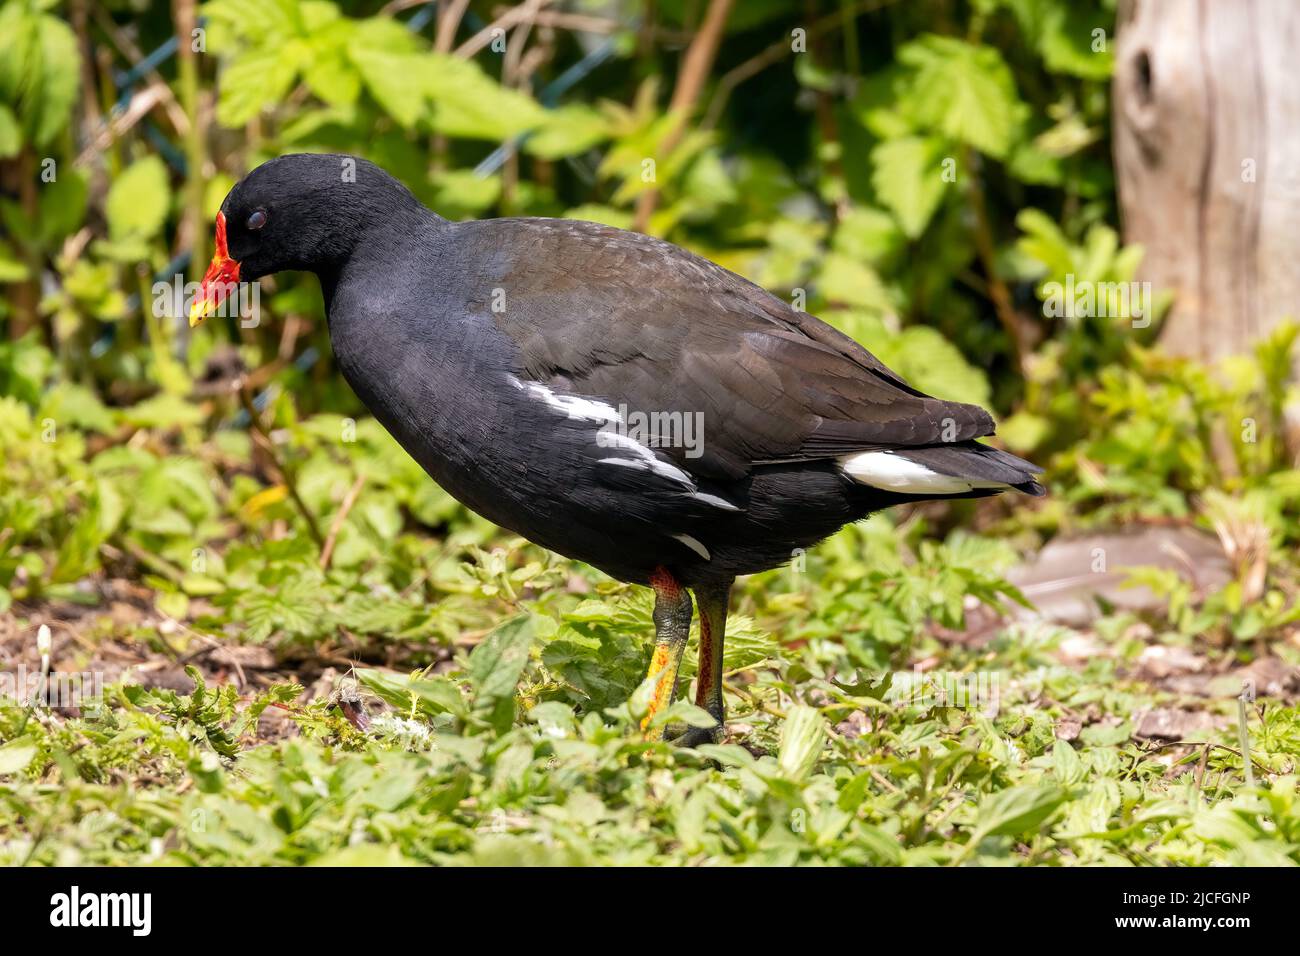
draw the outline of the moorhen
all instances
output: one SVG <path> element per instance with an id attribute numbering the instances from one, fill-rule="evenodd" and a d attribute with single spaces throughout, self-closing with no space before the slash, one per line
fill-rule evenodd
<path id="1" fill-rule="evenodd" d="M 995 432 L 990 414 L 976 406 L 939 400 L 916 390 L 849 337 L 735 274 L 666 241 L 592 222 L 536 218 L 451 222 L 430 211 L 394 178 L 367 160 L 343 155 L 295 154 L 266 161 L 230 190 L 216 219 L 216 254 L 190 309 L 191 326 L 216 311 L 235 284 L 284 270 L 313 271 L 320 279 L 332 346 L 345 378 L 374 416 L 442 487 L 482 516 L 562 555 L 587 562 L 617 579 L 653 587 L 656 640 L 647 676 L 656 680 L 644 728 L 651 738 L 662 735 L 649 721 L 672 701 L 692 615 L 691 588 L 701 616 L 697 702 L 718 724 L 679 736 L 684 745 L 719 739 L 723 720 L 722 653 L 729 594 L 734 577 L 777 567 L 850 522 L 899 502 L 984 496 L 1012 489 L 1039 496 L 1038 467 L 975 440 Z"/>

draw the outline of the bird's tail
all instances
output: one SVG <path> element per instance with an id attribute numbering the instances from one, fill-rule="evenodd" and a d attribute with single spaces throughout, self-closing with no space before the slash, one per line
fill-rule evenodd
<path id="1" fill-rule="evenodd" d="M 842 459 L 843 470 L 856 481 L 876 488 L 900 493 L 932 496 L 955 495 L 1013 489 L 1035 496 L 1045 495 L 1046 490 L 1035 478 L 1043 469 L 1009 453 L 974 441 L 913 447 L 897 447 L 859 453 Z"/>
<path id="2" fill-rule="evenodd" d="M 1014 455 L 988 445 L 971 442 L 907 449 L 899 452 L 937 473 L 972 481 L 978 487 L 1002 485 L 1036 496 L 1043 496 L 1047 490 L 1035 479 L 1044 469 Z"/>

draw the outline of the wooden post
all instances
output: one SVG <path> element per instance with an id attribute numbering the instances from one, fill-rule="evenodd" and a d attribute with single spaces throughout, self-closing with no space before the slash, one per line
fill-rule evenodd
<path id="1" fill-rule="evenodd" d="M 1287 317 L 1300 317 L 1300 3 L 1290 0 L 1120 0 L 1113 97 L 1115 161 L 1124 239 L 1147 248 L 1140 278 L 1151 282 L 1154 290 L 1171 289 L 1176 297 L 1162 334 L 1162 344 L 1172 352 L 1206 358 L 1247 351 L 1251 344 Z"/>

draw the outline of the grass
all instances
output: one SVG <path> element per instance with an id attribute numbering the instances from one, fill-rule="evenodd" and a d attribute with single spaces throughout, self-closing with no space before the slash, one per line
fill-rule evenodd
<path id="1" fill-rule="evenodd" d="M 1300 862 L 1300 812 L 1295 779 L 1300 726 L 1293 685 L 1239 707 L 1234 690 L 1250 662 L 1296 656 L 1286 627 L 1244 642 L 1183 632 L 1174 617 L 1109 614 L 1081 631 L 1015 612 L 1024 601 L 1003 575 L 1035 543 L 1033 515 L 1008 502 L 879 516 L 847 529 L 790 567 L 743 580 L 735 597 L 725 664 L 730 724 L 725 743 L 686 752 L 638 735 L 652 631 L 648 595 L 508 536 L 467 512 L 430 483 L 373 422 L 321 415 L 299 420 L 287 401 L 271 402 L 264 445 L 236 426 L 239 403 L 218 398 L 198 405 L 165 396 L 115 410 L 67 384 L 27 401 L 0 398 L 0 433 L 8 454 L 2 485 L 0 660 L 39 674 L 38 625 L 51 626 L 53 670 L 101 676 L 103 700 L 53 707 L 28 695 L 0 696 L 0 864 L 457 864 L 1288 865 Z M 1146 665 L 1159 650 L 1223 679 L 1196 687 Z M 282 477 L 333 544 L 326 562 Z M 702 714 L 680 702 L 667 719 L 690 722 Z M 1174 730 L 1150 731 L 1153 713 Z"/>

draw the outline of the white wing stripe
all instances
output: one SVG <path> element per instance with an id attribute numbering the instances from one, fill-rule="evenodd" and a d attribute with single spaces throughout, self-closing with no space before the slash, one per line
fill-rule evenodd
<path id="1" fill-rule="evenodd" d="M 719 497 L 698 491 L 692 478 L 687 472 L 660 458 L 649 448 L 633 439 L 614 430 L 602 429 L 596 435 L 598 445 L 603 448 L 621 449 L 633 453 L 637 458 L 610 457 L 599 459 L 597 463 L 633 468 L 654 473 L 682 484 L 690 491 L 691 496 L 709 505 L 730 511 L 739 511 L 739 508 Z M 607 403 L 583 397 L 558 393 L 542 383 L 522 381 L 511 374 L 508 378 L 510 383 L 570 419 L 617 423 L 622 420 L 618 411 Z"/>
<path id="2" fill-rule="evenodd" d="M 699 541 L 693 537 L 687 534 L 679 533 L 671 536 L 681 542 L 706 560 L 711 560 L 711 555 L 707 548 Z"/>
<path id="3" fill-rule="evenodd" d="M 620 420 L 617 410 L 606 403 L 578 396 L 561 394 L 538 382 L 523 382 L 511 374 L 509 381 L 514 387 L 522 389 L 570 419 L 579 419 L 595 421 L 616 422 Z"/>

